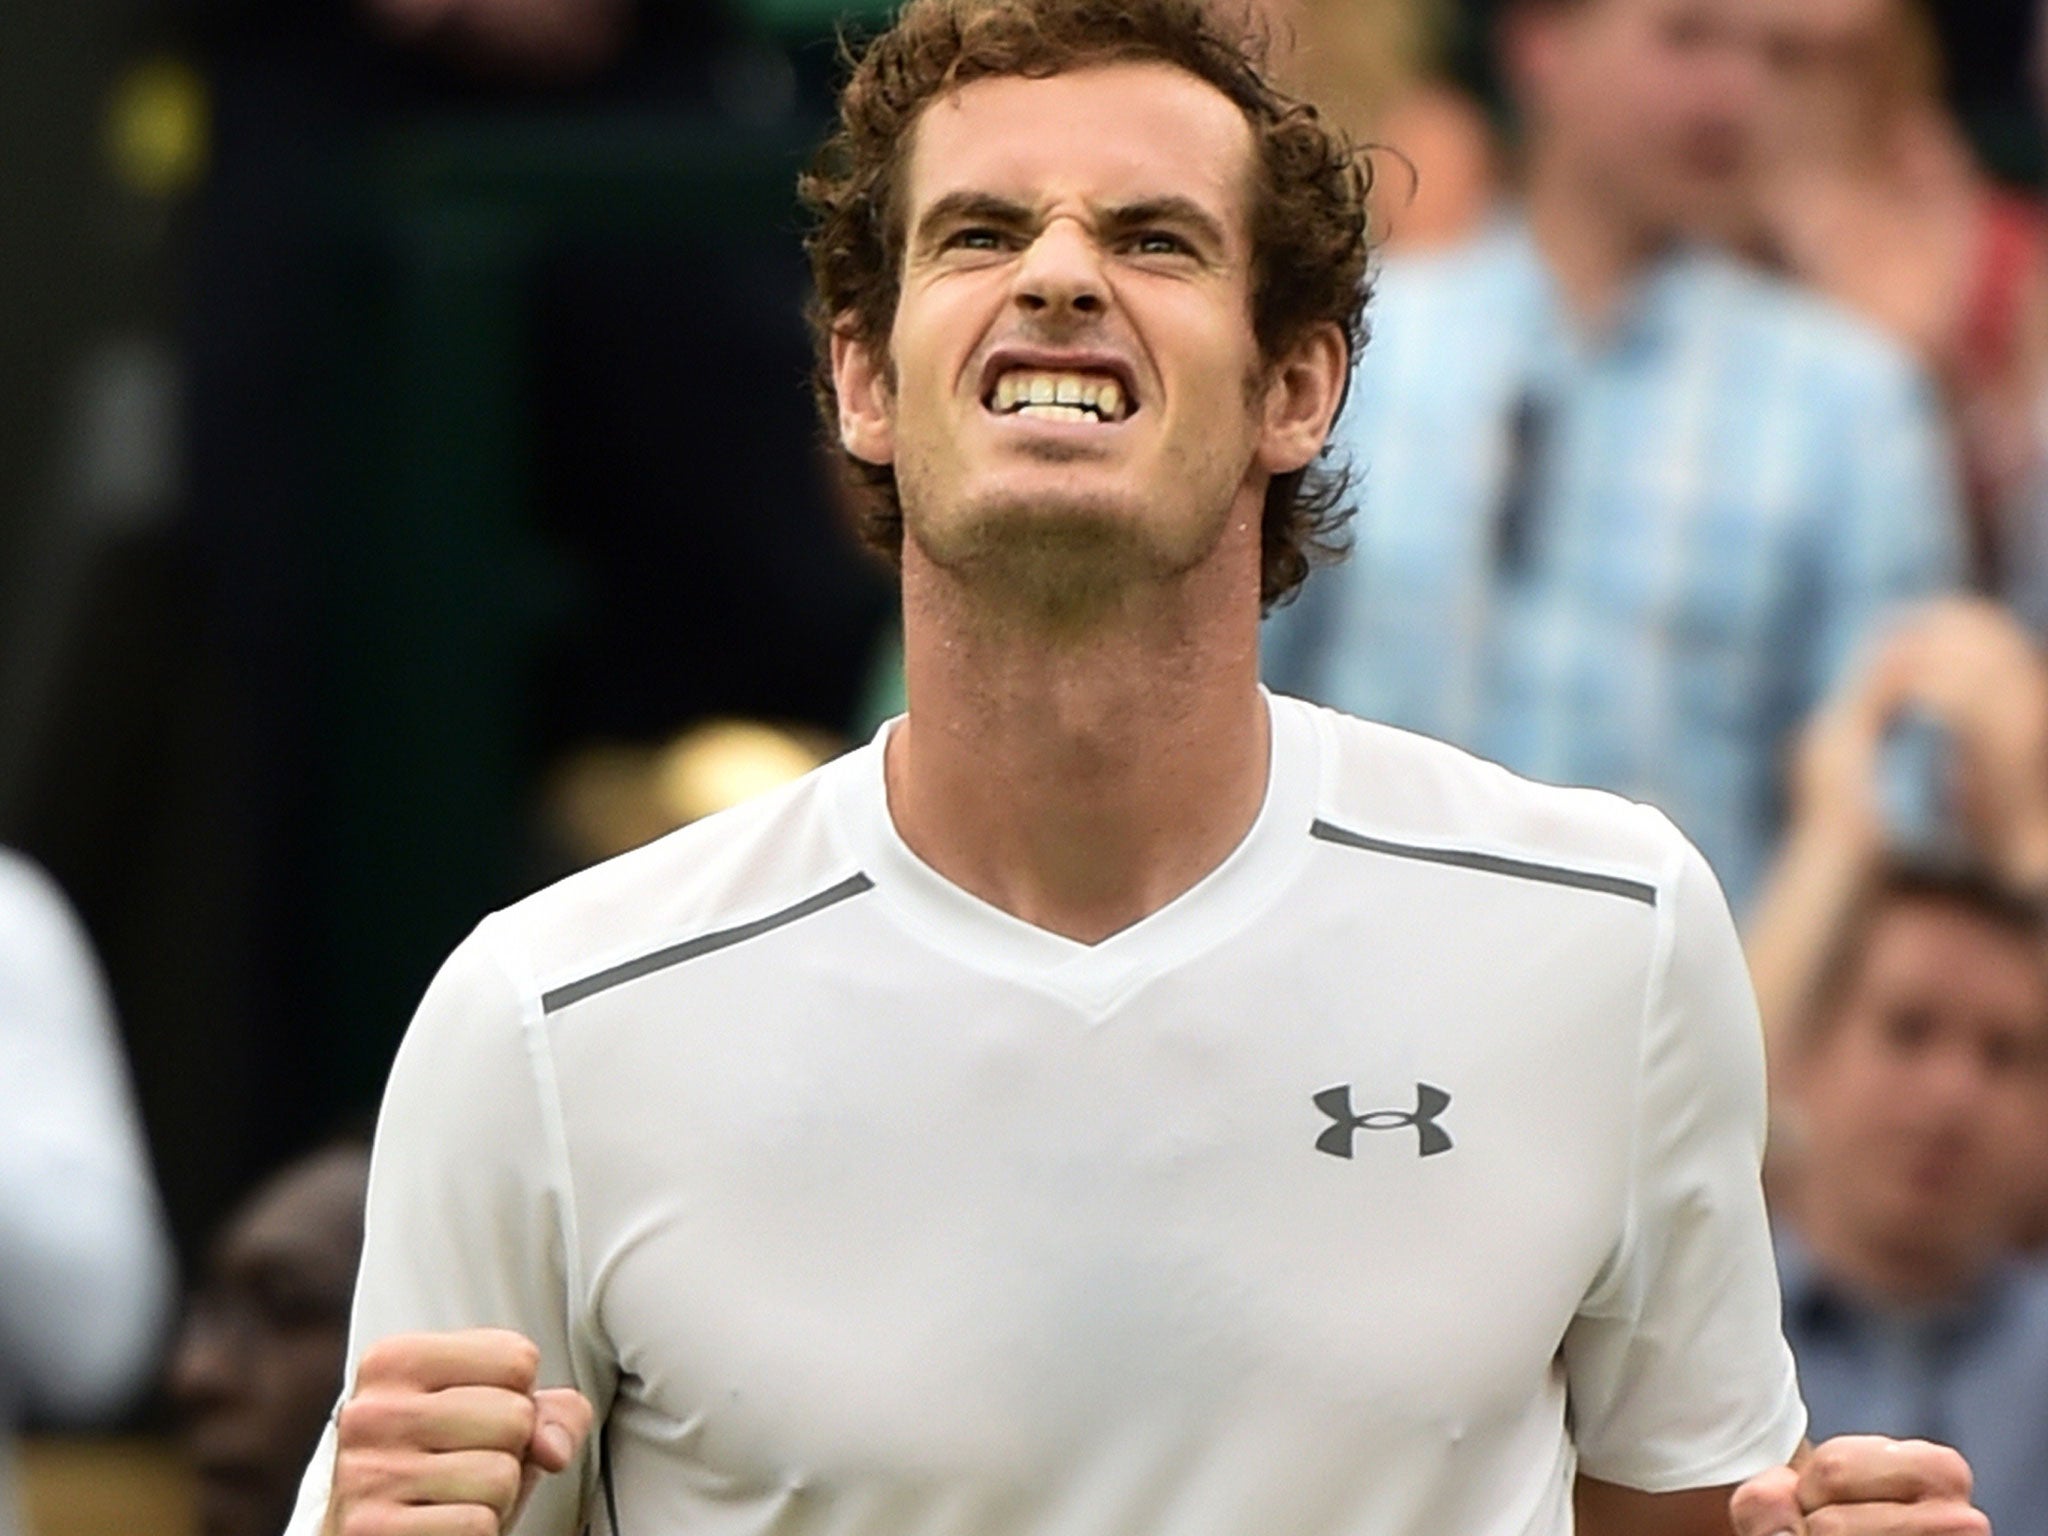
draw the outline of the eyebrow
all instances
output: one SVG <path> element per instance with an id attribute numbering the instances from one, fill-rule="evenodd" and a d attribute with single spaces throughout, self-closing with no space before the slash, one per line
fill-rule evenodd
<path id="1" fill-rule="evenodd" d="M 1007 228 L 1023 228 L 1031 222 L 1031 212 L 1021 204 L 989 193 L 970 191 L 956 191 L 940 197 L 919 219 L 915 233 L 915 244 L 920 247 L 927 245 L 938 229 L 949 224 L 967 222 L 991 224 Z"/>
<path id="2" fill-rule="evenodd" d="M 1229 249 L 1229 237 L 1219 220 L 1194 200 L 1183 196 L 1167 195 L 1109 208 L 1101 217 L 1102 226 L 1112 235 L 1150 226 L 1175 225 L 1189 232 L 1219 256 Z M 1034 221 L 1031 210 L 1015 201 L 986 192 L 958 191 L 941 196 L 918 220 L 914 241 L 920 248 L 928 244 L 939 229 L 951 224 L 967 222 L 983 223 L 1009 229 L 1024 229 Z"/>
<path id="3" fill-rule="evenodd" d="M 1220 254 L 1228 249 L 1229 241 L 1223 226 L 1210 212 L 1191 199 L 1176 195 L 1150 199 L 1110 209 L 1104 222 L 1112 232 L 1123 232 L 1148 226 L 1179 225 Z"/>

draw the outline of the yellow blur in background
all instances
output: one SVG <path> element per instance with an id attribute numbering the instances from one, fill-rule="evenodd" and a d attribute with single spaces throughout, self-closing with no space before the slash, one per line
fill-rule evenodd
<path id="1" fill-rule="evenodd" d="M 180 1451 L 169 1441 L 135 1437 L 64 1437 L 31 1438 L 19 1446 L 21 1491 L 26 1514 L 26 1536 L 197 1536 L 193 1479 Z"/>

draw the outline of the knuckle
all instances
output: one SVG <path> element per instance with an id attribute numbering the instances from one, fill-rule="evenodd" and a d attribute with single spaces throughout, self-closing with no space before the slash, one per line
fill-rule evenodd
<path id="1" fill-rule="evenodd" d="M 1732 1522 L 1741 1530 L 1746 1530 L 1770 1511 L 1773 1505 L 1779 1501 L 1782 1480 L 1769 1473 L 1741 1484 L 1735 1491 L 1729 1500 L 1729 1511 Z"/>
<path id="2" fill-rule="evenodd" d="M 1814 1451 L 1805 1471 L 1805 1480 L 1814 1491 L 1830 1502 L 1841 1495 L 1853 1481 L 1855 1457 L 1853 1449 L 1840 1440 L 1829 1440 Z"/>
<path id="3" fill-rule="evenodd" d="M 502 1404 L 500 1425 L 506 1449 L 523 1451 L 531 1439 L 538 1422 L 538 1406 L 529 1394 L 506 1392 L 499 1397 Z"/>
<path id="4" fill-rule="evenodd" d="M 357 1452 L 353 1460 L 352 1479 L 354 1489 L 359 1495 L 371 1500 L 400 1500 L 409 1493 L 414 1469 L 411 1459 L 381 1447 Z"/>
<path id="5" fill-rule="evenodd" d="M 502 1521 L 500 1515 L 492 1509 L 478 1505 L 461 1506 L 460 1515 L 455 1524 L 459 1536 L 500 1536 Z"/>
<path id="6" fill-rule="evenodd" d="M 394 1536 L 392 1513 L 388 1506 L 381 1508 L 375 1505 L 355 1504 L 346 1509 L 339 1524 L 339 1536 Z"/>
<path id="7" fill-rule="evenodd" d="M 377 1443 L 388 1433 L 393 1416 L 390 1406 L 381 1393 L 373 1392 L 355 1394 L 343 1405 L 337 1417 L 337 1432 L 341 1445 L 345 1448 Z"/>
<path id="8" fill-rule="evenodd" d="M 513 1368 L 524 1385 L 529 1389 L 537 1378 L 541 1363 L 540 1349 L 533 1341 L 522 1336 L 512 1335 L 516 1342 L 511 1354 Z"/>
<path id="9" fill-rule="evenodd" d="M 1936 1488 L 1943 1492 L 1952 1492 L 1967 1498 L 1973 1487 L 1973 1472 L 1966 1458 L 1956 1449 L 1947 1445 L 1925 1442 L 1926 1456 L 1931 1478 Z"/>
<path id="10" fill-rule="evenodd" d="M 535 1423 L 536 1412 L 531 1396 L 502 1388 L 479 1388 L 465 1394 L 460 1403 L 462 1444 L 469 1449 L 522 1455 L 530 1441 Z"/>
<path id="11" fill-rule="evenodd" d="M 382 1380 L 404 1374 L 412 1362 L 417 1348 L 414 1335 L 393 1335 L 374 1341 L 364 1350 L 358 1365 L 358 1381 Z"/>
<path id="12" fill-rule="evenodd" d="M 483 1479 L 488 1502 L 502 1512 L 509 1512 L 518 1497 L 523 1477 L 523 1462 L 512 1455 L 493 1453 L 483 1471 Z"/>

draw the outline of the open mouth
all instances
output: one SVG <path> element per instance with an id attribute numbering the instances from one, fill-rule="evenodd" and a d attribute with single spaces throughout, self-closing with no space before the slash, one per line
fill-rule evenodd
<path id="1" fill-rule="evenodd" d="M 1106 372 L 1051 370 L 1017 366 L 1000 373 L 984 400 L 984 406 L 994 414 L 1049 421 L 1112 424 L 1127 420 L 1137 409 L 1121 380 Z"/>

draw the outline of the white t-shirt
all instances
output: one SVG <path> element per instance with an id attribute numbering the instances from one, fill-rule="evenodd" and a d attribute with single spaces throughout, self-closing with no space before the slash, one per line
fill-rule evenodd
<path id="1" fill-rule="evenodd" d="M 352 1349 L 392 1332 L 498 1324 L 539 1342 L 547 1383 L 579 1385 L 604 1423 L 579 1468 L 543 1484 L 519 1530 L 609 1536 L 1563 1536 L 1574 1470 L 1652 1492 L 1733 1482 L 1790 1456 L 1804 1428 L 1757 1182 L 1765 1111 L 1758 1025 L 1732 923 L 1705 863 L 1658 813 L 1599 793 L 1536 786 L 1442 744 L 1275 697 L 1272 776 L 1259 821 L 1230 859 L 1169 907 L 1093 947 L 1041 931 L 961 892 L 911 854 L 888 818 L 878 741 L 784 790 L 572 878 L 486 920 L 436 978 L 397 1058 L 378 1135 Z M 318 1531 L 333 1436 L 310 1469 L 291 1536 Z"/>

